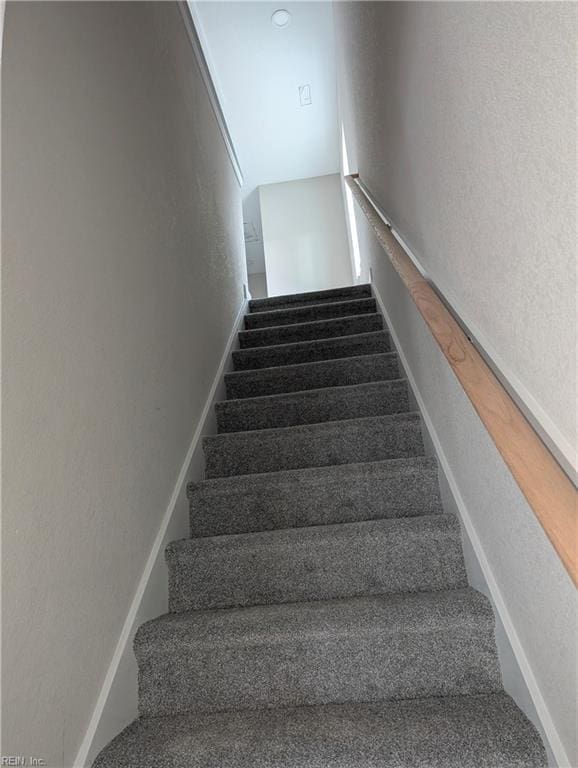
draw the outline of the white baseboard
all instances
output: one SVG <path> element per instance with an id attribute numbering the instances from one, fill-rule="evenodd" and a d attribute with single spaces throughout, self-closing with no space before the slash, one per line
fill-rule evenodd
<path id="1" fill-rule="evenodd" d="M 75 768 L 84 768 L 92 762 L 98 752 L 121 730 L 137 716 L 137 687 L 136 664 L 133 653 L 132 642 L 137 629 L 143 622 L 166 612 L 168 595 L 167 589 L 168 583 L 164 555 L 165 547 L 171 540 L 188 536 L 188 503 L 186 497 L 186 487 L 189 482 L 202 479 L 204 468 L 202 445 L 202 436 L 215 433 L 214 403 L 224 398 L 224 375 L 227 370 L 247 306 L 247 300 L 244 300 L 235 321 L 202 412 L 188 449 L 156 537 L 151 549 L 126 618 L 85 735 L 74 763 Z"/>
<path id="2" fill-rule="evenodd" d="M 435 454 L 448 485 L 454 504 L 470 546 L 477 560 L 477 564 L 485 582 L 484 592 L 493 604 L 494 611 L 505 633 L 507 641 L 532 704 L 534 711 L 529 711 L 524 702 L 514 695 L 516 702 L 542 733 L 559 768 L 569 768 L 571 764 L 554 724 L 539 686 L 524 650 L 509 612 L 469 513 L 432 420 L 426 407 L 390 317 L 376 286 L 372 283 L 375 298 L 385 319 L 405 374 L 414 395 Z"/>

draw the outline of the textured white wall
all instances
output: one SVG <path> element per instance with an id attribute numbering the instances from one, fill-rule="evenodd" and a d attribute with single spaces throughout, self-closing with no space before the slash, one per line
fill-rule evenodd
<path id="1" fill-rule="evenodd" d="M 242 300 L 245 275 L 240 193 L 175 3 L 38 3 L 10 3 L 6 11 L 3 62 L 2 147 L 3 151 L 2 284 L 3 334 L 3 754 L 37 755 L 53 766 L 70 766 L 86 728 L 129 607 Z"/>
<path id="2" fill-rule="evenodd" d="M 575 442 L 575 294 L 576 288 L 575 175 L 575 75 L 576 5 L 551 3 L 363 3 L 336 3 L 341 103 L 353 165 L 404 234 L 436 282 L 456 299 L 527 388 L 569 443 Z M 368 279 L 370 266 L 477 533 L 539 692 L 544 722 L 552 718 L 553 747 L 566 752 L 571 765 L 578 765 L 576 738 L 576 593 L 568 576 L 400 282 L 362 220 L 357 217 L 362 237 L 363 279 Z"/>
<path id="3" fill-rule="evenodd" d="M 268 295 L 272 296 L 333 288 L 351 284 L 352 278 L 348 239 L 340 178 L 338 174 L 334 174 L 283 183 L 260 186 L 259 191 L 261 209 Z"/>
<path id="4" fill-rule="evenodd" d="M 280 6 L 272 2 L 210 2 L 195 2 L 219 85 L 224 109 L 244 175 L 243 195 L 245 220 L 253 222 L 260 234 L 260 215 L 257 189 L 260 185 L 336 173 L 339 169 L 339 155 L 333 12 L 331 2 L 292 2 L 281 5 L 292 14 L 291 24 L 286 29 L 274 29 L 270 16 Z M 258 273 L 264 270 L 263 242 L 247 244 L 248 271 Z M 300 107 L 298 89 L 302 84 L 311 84 L 312 105 Z"/>
<path id="5" fill-rule="evenodd" d="M 336 11 L 344 37 L 350 86 L 343 98 L 347 133 L 362 179 L 391 216 L 436 283 L 460 306 L 469 324 L 477 328 L 524 389 L 549 430 L 569 455 L 576 451 L 576 116 L 576 3 L 379 3 L 363 2 L 354 8 L 337 2 Z"/>

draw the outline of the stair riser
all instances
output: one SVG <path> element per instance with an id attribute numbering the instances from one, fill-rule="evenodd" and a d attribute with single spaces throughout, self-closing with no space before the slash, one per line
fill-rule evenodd
<path id="1" fill-rule="evenodd" d="M 404 458 L 423 455 L 423 444 L 419 420 L 401 415 L 349 421 L 331 422 L 317 426 L 295 427 L 290 430 L 278 430 L 238 433 L 205 439 L 206 478 L 279 471 L 281 470 L 376 461 L 395 458 Z"/>
<path id="2" fill-rule="evenodd" d="M 478 623 L 473 626 L 444 626 L 438 623 L 431 630 L 426 624 L 420 632 L 386 634 L 377 626 L 366 633 L 325 634 L 309 638 L 278 637 L 266 645 L 248 639 L 245 643 L 225 647 L 209 642 L 199 644 L 175 643 L 159 652 L 148 652 L 139 659 L 139 709 L 142 716 L 164 715 L 195 710 L 203 712 L 348 702 L 363 702 L 391 699 L 463 695 L 496 691 L 501 689 L 492 625 Z"/>
<path id="3" fill-rule="evenodd" d="M 260 347 L 252 349 L 237 350 L 233 352 L 233 363 L 236 371 L 246 371 L 281 366 L 285 366 L 320 361 L 391 352 L 391 344 L 389 334 L 383 330 L 372 333 L 341 337 L 268 347 Z"/>
<path id="4" fill-rule="evenodd" d="M 251 299 L 249 303 L 250 312 L 261 312 L 273 310 L 291 308 L 352 300 L 371 297 L 371 285 L 360 285 L 358 286 L 349 286 L 344 288 L 274 297 L 259 299 Z"/>
<path id="5" fill-rule="evenodd" d="M 352 387 L 317 390 L 286 396 L 228 401 L 216 405 L 218 432 L 222 433 L 257 430 L 317 423 L 345 419 L 350 419 L 406 412 L 410 410 L 408 389 L 405 381 L 398 381 Z"/>
<path id="6" fill-rule="evenodd" d="M 166 554 L 169 568 L 169 611 L 176 612 L 266 604 L 330 599 L 362 595 L 449 589 L 467 587 L 467 580 L 462 555 L 459 526 L 454 518 L 445 517 L 358 524 L 229 537 L 207 540 L 178 542 L 169 547 Z"/>
<path id="7" fill-rule="evenodd" d="M 303 307 L 247 314 L 245 318 L 245 330 L 308 322 L 329 318 L 349 316 L 377 312 L 376 300 L 372 298 L 363 298 L 363 299 L 333 303 L 325 303 Z"/>
<path id="8" fill-rule="evenodd" d="M 241 349 L 245 349 L 315 340 L 375 332 L 384 328 L 383 318 L 379 313 L 352 317 L 340 318 L 316 322 L 239 332 L 239 342 Z"/>
<path id="9" fill-rule="evenodd" d="M 434 514 L 441 512 L 441 503 L 436 466 L 418 466 L 392 471 L 385 468 L 385 464 L 352 465 L 314 470 L 299 470 L 279 475 L 249 476 L 202 483 L 194 487 L 190 494 L 190 528 L 192 537 L 209 536 L 381 519 Z"/>
<path id="10" fill-rule="evenodd" d="M 236 399 L 256 397 L 300 391 L 351 385 L 400 378 L 400 370 L 398 360 L 395 354 L 386 353 L 288 366 L 284 367 L 234 373 L 225 375 L 226 394 L 229 399 Z"/>

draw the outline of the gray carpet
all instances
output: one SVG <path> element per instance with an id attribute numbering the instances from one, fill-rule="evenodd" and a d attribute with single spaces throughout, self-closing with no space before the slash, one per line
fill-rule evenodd
<path id="1" fill-rule="evenodd" d="M 337 387 L 317 389 L 227 401 L 217 404 L 216 410 L 218 433 L 268 429 L 276 427 L 285 427 L 398 413 L 409 411 L 409 394 L 406 380 L 391 380 Z"/>
<path id="2" fill-rule="evenodd" d="M 335 360 L 341 358 L 350 358 L 360 355 L 383 353 L 391 351 L 391 344 L 389 334 L 383 330 L 345 336 L 299 341 L 291 343 L 242 349 L 233 352 L 233 362 L 236 371 L 250 370 L 325 360 Z"/>
<path id="3" fill-rule="evenodd" d="M 419 413 L 403 413 L 384 416 L 370 417 L 255 431 L 228 433 L 207 437 L 203 441 L 206 463 L 205 472 L 207 478 L 243 474 L 249 474 L 300 468 L 377 461 L 390 458 L 418 456 L 424 453 Z"/>
<path id="4" fill-rule="evenodd" d="M 251 301 L 238 351 L 233 354 L 235 371 L 226 375 L 227 401 L 216 405 L 218 434 L 205 438 L 206 480 L 189 486 L 191 538 L 171 542 L 166 552 L 169 577 L 169 613 L 141 626 L 133 643 L 138 665 L 139 717 L 102 751 L 93 765 L 105 768 L 546 768 L 546 757 L 537 732 L 502 689 L 491 605 L 467 584 L 458 520 L 442 511 L 435 459 L 425 458 L 419 414 L 410 411 L 409 391 L 368 285 L 349 288 Z"/>
<path id="5" fill-rule="evenodd" d="M 139 671 L 139 708 L 141 715 L 161 715 L 189 711 L 219 711 L 440 696 L 452 696 L 499 691 L 501 687 L 491 607 L 485 597 L 471 589 L 373 596 L 169 614 L 140 626 L 134 645 Z"/>
<path id="6" fill-rule="evenodd" d="M 330 302 L 314 304 L 307 303 L 287 309 L 277 309 L 259 312 L 253 312 L 245 316 L 245 330 L 307 322 L 316 320 L 372 313 L 377 311 L 376 301 L 372 298 L 356 298 L 351 300 L 342 300 L 336 303 Z"/>
<path id="7" fill-rule="evenodd" d="M 296 294 L 291 294 L 259 299 L 251 299 L 249 303 L 250 313 L 262 312 L 280 309 L 285 309 L 330 303 L 337 303 L 355 299 L 372 298 L 372 290 L 369 284 L 350 286 L 340 288 Z"/>
<path id="8" fill-rule="evenodd" d="M 417 457 L 410 459 L 400 459 L 336 466 L 320 467 L 261 474 L 242 475 L 203 481 L 189 486 L 191 536 L 197 537 L 353 522 L 367 520 L 417 516 L 442 513 L 436 462 L 431 458 Z"/>
<path id="9" fill-rule="evenodd" d="M 343 597 L 460 588 L 467 586 L 461 547 L 460 526 L 453 515 L 426 515 L 412 518 L 390 519 L 181 540 L 171 543 L 166 552 L 169 575 L 169 610 L 175 612 L 254 605 L 331 599 Z"/>
<path id="10" fill-rule="evenodd" d="M 369 333 L 382 330 L 384 325 L 383 318 L 379 313 L 349 316 L 282 326 L 276 326 L 240 332 L 238 336 L 240 349 L 282 344 L 344 336 L 348 336 L 362 333 Z"/>
<path id="11" fill-rule="evenodd" d="M 326 388 L 399 378 L 400 369 L 396 353 L 382 353 L 374 354 L 366 349 L 365 353 L 358 354 L 358 356 L 294 364 L 283 363 L 278 366 L 253 370 L 238 371 L 225 374 L 226 396 L 231 399 L 277 394 L 321 388 Z"/>
<path id="12" fill-rule="evenodd" d="M 272 768 L 545 768 L 544 752 L 535 731 L 506 694 L 494 694 L 366 704 L 330 705 L 315 707 L 187 715 L 137 720 L 118 736 L 94 764 L 97 768 Z"/>

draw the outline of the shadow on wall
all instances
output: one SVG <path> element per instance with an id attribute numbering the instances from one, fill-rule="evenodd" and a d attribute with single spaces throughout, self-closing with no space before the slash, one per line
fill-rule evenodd
<path id="1" fill-rule="evenodd" d="M 255 299 L 264 298 L 268 297 L 267 282 L 267 277 L 265 272 L 248 274 L 249 290 L 252 298 Z"/>

